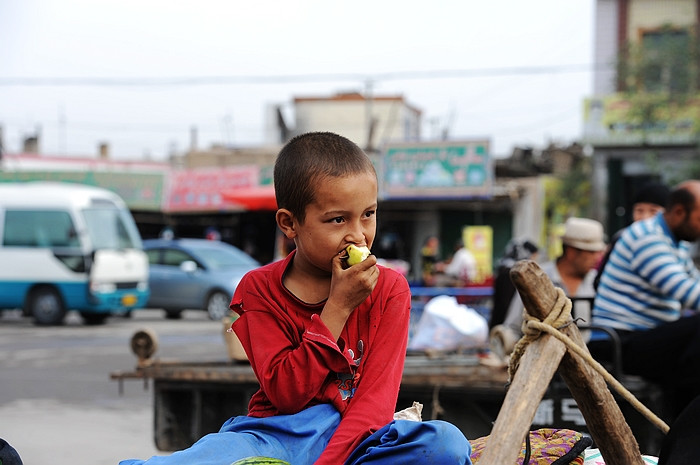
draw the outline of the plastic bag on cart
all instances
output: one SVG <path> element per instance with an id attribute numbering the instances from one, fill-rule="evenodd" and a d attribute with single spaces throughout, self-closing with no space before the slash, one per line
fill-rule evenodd
<path id="1" fill-rule="evenodd" d="M 459 304 L 454 296 L 441 295 L 433 298 L 426 303 L 413 335 L 409 341 L 408 350 L 416 350 L 457 351 L 469 349 L 484 348 L 488 346 L 488 321 L 475 310 L 463 304 Z"/>

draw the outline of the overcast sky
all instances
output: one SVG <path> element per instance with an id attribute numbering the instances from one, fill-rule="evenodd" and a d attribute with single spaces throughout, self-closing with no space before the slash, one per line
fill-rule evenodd
<path id="1" fill-rule="evenodd" d="M 592 91 L 594 0 L 457 0 L 453 1 L 369 0 L 342 2 L 327 0 L 245 1 L 231 0 L 0 0 L 0 118 L 6 152 L 19 153 L 23 138 L 40 128 L 42 154 L 95 156 L 100 142 L 108 142 L 114 159 L 165 159 L 170 152 L 183 152 L 190 146 L 190 127 L 198 127 L 198 146 L 207 147 L 214 142 L 246 147 L 265 143 L 265 109 L 278 104 L 289 110 L 296 96 L 330 96 L 341 91 L 365 91 L 369 82 L 374 95 L 400 95 L 424 113 L 423 139 L 435 139 L 445 127 L 453 139 L 489 137 L 493 155 L 509 155 L 515 145 L 540 148 L 552 141 L 565 144 L 580 138 L 582 127 L 582 102 Z"/>

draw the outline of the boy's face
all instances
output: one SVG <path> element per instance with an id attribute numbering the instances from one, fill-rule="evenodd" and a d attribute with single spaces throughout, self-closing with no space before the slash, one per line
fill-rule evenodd
<path id="1" fill-rule="evenodd" d="M 633 205 L 632 215 L 635 222 L 641 220 L 649 218 L 659 213 L 664 211 L 664 208 L 658 205 L 652 203 L 642 202 L 638 202 Z"/>
<path id="2" fill-rule="evenodd" d="M 376 232 L 377 185 L 375 173 L 366 172 L 343 177 L 325 178 L 318 183 L 315 190 L 316 201 L 307 206 L 305 219 L 302 225 L 295 220 L 295 238 L 297 252 L 294 260 L 295 266 L 301 266 L 310 271 L 315 268 L 330 273 L 332 259 L 351 244 L 371 248 Z"/>

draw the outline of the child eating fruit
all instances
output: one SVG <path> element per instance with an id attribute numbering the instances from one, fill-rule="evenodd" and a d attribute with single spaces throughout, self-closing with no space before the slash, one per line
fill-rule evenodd
<path id="1" fill-rule="evenodd" d="M 275 220 L 282 233 L 296 244 L 295 249 L 284 259 L 249 272 L 238 285 L 230 307 L 241 316 L 232 325 L 247 354 L 261 387 L 250 399 L 248 415 L 230 418 L 217 433 L 209 434 L 187 449 L 166 457 L 154 457 L 147 461 L 125 461 L 121 464 L 229 464 L 241 458 L 259 456 L 281 459 L 294 465 L 317 464 L 470 464 L 470 444 L 458 428 L 444 421 L 393 420 L 406 352 L 410 309 L 410 290 L 406 279 L 397 272 L 377 265 L 376 256 L 367 255 L 375 237 L 378 183 L 372 161 L 356 144 L 341 136 L 326 132 L 301 134 L 288 142 L 278 155 L 273 175 L 278 209 Z"/>

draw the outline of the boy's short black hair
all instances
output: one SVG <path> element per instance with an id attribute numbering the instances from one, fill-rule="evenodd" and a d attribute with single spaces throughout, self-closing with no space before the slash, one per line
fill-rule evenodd
<path id="1" fill-rule="evenodd" d="M 666 186 L 664 184 L 651 182 L 646 184 L 639 189 L 633 198 L 632 204 L 643 203 L 648 203 L 660 206 L 660 207 L 667 208 L 670 194 L 670 189 Z"/>
<path id="2" fill-rule="evenodd" d="M 370 172 L 376 175 L 374 167 L 369 157 L 358 145 L 346 138 L 337 134 L 329 132 L 310 132 L 293 137 L 280 151 L 277 157 L 274 168 L 274 180 L 275 194 L 278 207 L 289 210 L 300 222 L 304 221 L 306 207 L 315 200 L 315 187 L 319 180 L 328 177 L 341 177 L 366 172 Z"/>

